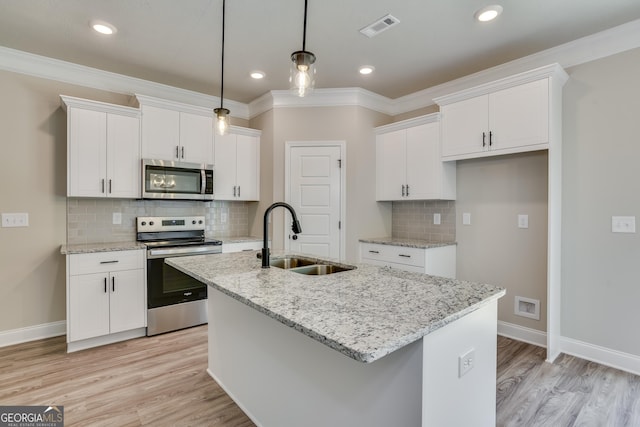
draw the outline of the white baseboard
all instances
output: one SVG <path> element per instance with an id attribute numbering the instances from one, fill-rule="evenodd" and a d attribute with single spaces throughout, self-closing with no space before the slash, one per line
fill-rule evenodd
<path id="1" fill-rule="evenodd" d="M 628 372 L 636 375 L 640 375 L 640 357 L 638 356 L 580 341 L 565 337 L 560 337 L 560 349 L 562 353 L 574 356 Z"/>
<path id="2" fill-rule="evenodd" d="M 547 344 L 547 333 L 537 330 L 501 321 L 498 321 L 498 335 L 524 342 L 545 348 Z"/>
<path id="3" fill-rule="evenodd" d="M 66 321 L 55 322 L 0 332 L 0 347 L 8 346 L 36 340 L 54 337 L 64 335 L 66 334 Z"/>

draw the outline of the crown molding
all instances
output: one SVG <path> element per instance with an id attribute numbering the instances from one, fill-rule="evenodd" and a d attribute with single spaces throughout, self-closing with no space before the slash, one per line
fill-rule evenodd
<path id="1" fill-rule="evenodd" d="M 0 46 L 0 69 L 3 70 L 46 79 L 132 96 L 139 94 L 212 109 L 220 105 L 220 98 L 196 92 L 124 75 L 106 71 Z M 249 119 L 249 105 L 225 99 L 225 107 L 230 109 L 233 117 Z"/>
<path id="2" fill-rule="evenodd" d="M 393 116 L 435 105 L 434 99 L 551 64 L 556 63 L 564 68 L 568 68 L 636 48 L 640 47 L 640 19 L 494 67 L 395 99 L 391 99 L 360 88 L 317 89 L 308 97 L 300 98 L 287 91 L 270 91 L 248 104 L 225 99 L 225 107 L 231 109 L 231 116 L 248 120 L 273 108 L 302 107 L 360 106 Z M 0 69 L 23 74 L 132 96 L 139 94 L 212 109 L 219 105 L 220 98 L 141 79 L 92 68 L 0 46 Z"/>
<path id="3" fill-rule="evenodd" d="M 433 113 L 421 116 L 384 125 L 374 128 L 374 133 L 378 135 L 390 132 L 392 132 L 430 123 L 439 122 L 440 118 L 440 113 Z"/>

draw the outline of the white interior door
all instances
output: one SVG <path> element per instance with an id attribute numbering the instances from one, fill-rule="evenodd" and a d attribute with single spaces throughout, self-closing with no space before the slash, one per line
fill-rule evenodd
<path id="1" fill-rule="evenodd" d="M 288 180 L 289 186 L 288 201 L 297 213 L 303 231 L 295 239 L 291 229 L 291 218 L 287 212 L 285 232 L 289 250 L 306 254 L 322 257 L 341 258 L 341 244 L 341 147 L 334 145 L 330 146 L 291 146 L 289 154 L 289 173 Z"/>

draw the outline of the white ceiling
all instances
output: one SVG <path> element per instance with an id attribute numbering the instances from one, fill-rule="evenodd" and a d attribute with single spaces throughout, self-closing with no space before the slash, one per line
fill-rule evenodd
<path id="1" fill-rule="evenodd" d="M 640 18 L 640 0 L 308 0 L 307 49 L 317 56 L 317 88 L 360 87 L 390 98 L 396 98 L 632 21 Z M 221 0 L 0 0 L 0 44 L 7 47 L 216 96 L 220 92 Z M 289 55 L 302 47 L 303 0 L 228 0 L 226 7 L 225 63 L 225 98 L 247 103 L 269 91 L 288 88 Z M 358 30 L 387 14 L 400 19 L 400 24 L 372 38 L 364 37 Z M 492 23 L 477 23 L 473 18 L 475 10 L 492 3 L 500 3 L 505 11 Z M 92 19 L 106 20 L 118 28 L 116 36 L 108 37 L 93 32 L 88 25 Z M 363 64 L 376 66 L 374 74 L 362 77 L 356 70 Z M 267 77 L 260 81 L 252 80 L 248 73 L 255 69 L 266 71 Z"/>

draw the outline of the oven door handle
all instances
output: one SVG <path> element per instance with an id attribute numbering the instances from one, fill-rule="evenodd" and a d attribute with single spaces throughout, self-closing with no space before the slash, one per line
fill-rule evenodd
<path id="1" fill-rule="evenodd" d="M 177 248 L 155 249 L 151 249 L 147 250 L 147 259 L 152 259 L 172 257 L 193 255 L 197 255 L 221 253 L 221 246 L 191 246 L 186 248 Z"/>

